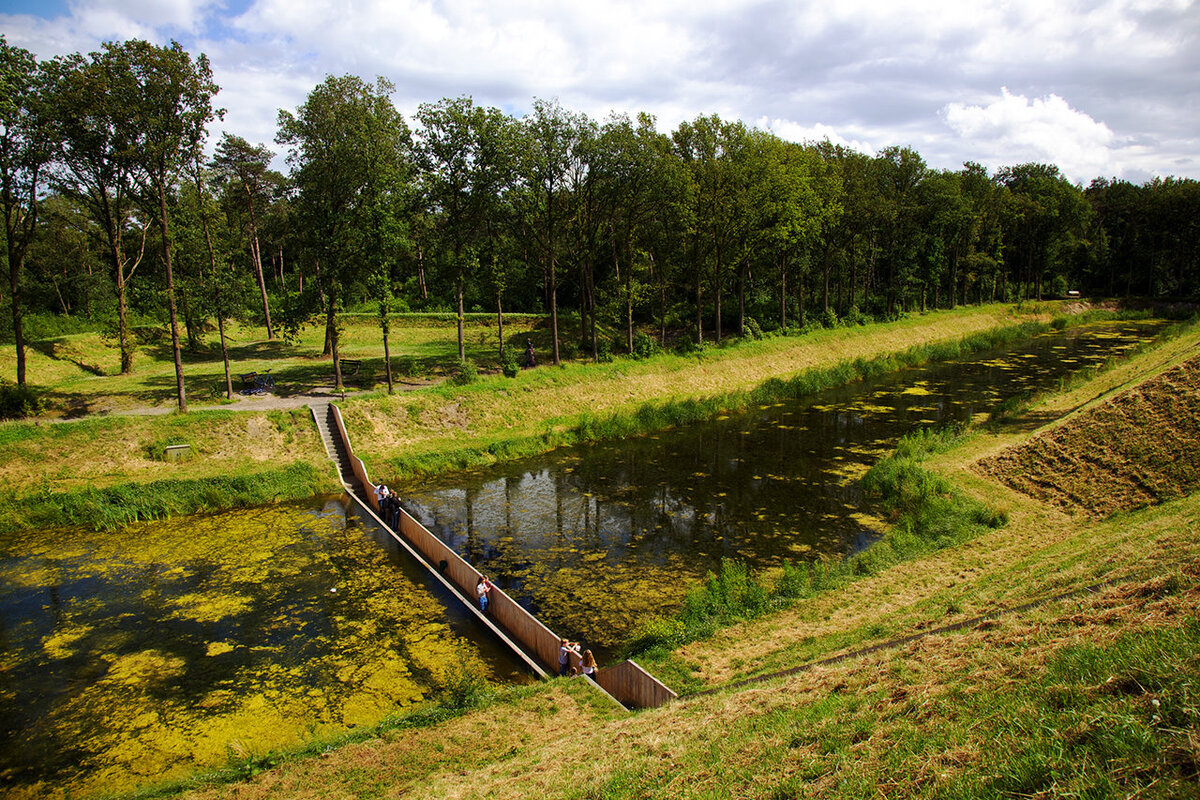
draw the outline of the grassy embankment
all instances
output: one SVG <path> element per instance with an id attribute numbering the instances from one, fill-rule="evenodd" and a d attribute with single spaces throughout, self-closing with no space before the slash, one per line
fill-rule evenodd
<path id="1" fill-rule="evenodd" d="M 130 521 L 302 498 L 337 489 L 337 481 L 306 408 L 255 409 L 263 400 L 239 396 L 233 404 L 224 399 L 224 375 L 219 348 L 211 336 L 202 351 L 185 354 L 185 380 L 191 412 L 187 414 L 128 415 L 124 412 L 169 412 L 175 404 L 174 369 L 168 341 L 154 340 L 137 348 L 133 374 L 119 375 L 119 354 L 113 340 L 95 332 L 51 335 L 34 342 L 27 352 L 29 381 L 46 400 L 48 408 L 42 419 L 0 424 L 0 528 L 78 523 L 107 527 Z M 275 397 L 302 401 L 332 396 L 332 376 L 328 360 L 320 355 L 323 331 L 308 328 L 296 342 L 267 341 L 262 328 L 233 325 L 229 338 L 235 389 L 240 388 L 239 373 L 270 371 L 276 379 Z M 417 316 L 396 320 L 391 338 L 397 379 L 404 388 L 424 386 L 458 358 L 454 320 Z M 370 316 L 348 316 L 345 323 L 342 355 L 365 360 L 359 374 L 346 380 L 350 389 L 370 388 L 383 379 L 378 330 Z M 467 340 L 470 355 L 488 354 L 496 347 L 489 318 L 473 321 Z M 163 462 L 164 445 L 190 443 L 194 457 L 179 463 Z M 0 348 L 0 371 L 15 372 L 15 351 L 11 346 Z"/>
<path id="2" fill-rule="evenodd" d="M 415 470 L 447 469 L 546 449 L 573 440 L 647 430 L 715 414 L 721 408 L 850 380 L 863 371 L 887 371 L 906 363 L 956 354 L 962 337 L 976 336 L 974 347 L 994 341 L 991 332 L 1002 328 L 1008 337 L 1028 335 L 1011 327 L 1032 319 L 1047 319 L 1053 306 L 996 306 L 935 313 L 861 328 L 818 331 L 803 337 L 780 337 L 702 351 L 698 356 L 663 355 L 644 361 L 621 360 L 606 364 L 570 363 L 559 369 L 541 367 L 508 379 L 493 374 L 467 386 L 442 385 L 390 396 L 374 394 L 347 403 L 346 416 L 354 441 L 372 469 L 385 477 Z M 0 525 L 45 525 L 76 522 L 99 525 L 303 497 L 336 487 L 335 477 L 303 408 L 272 412 L 219 410 L 158 417 L 112 416 L 52 425 L 25 422 L 0 424 Z M 133 375 L 118 376 L 115 346 L 96 334 L 77 334 L 39 342 L 30 359 L 30 380 L 50 396 L 55 414 L 170 406 L 173 395 L 173 368 L 168 347 L 142 347 Z M 236 328 L 232 332 L 234 372 L 273 370 L 279 397 L 329 393 L 328 364 L 320 359 L 321 333 L 310 329 L 296 344 L 258 340 L 261 330 Z M 392 338 L 397 363 L 428 377 L 457 356 L 453 321 L 423 319 L 398 326 Z M 368 359 L 380 349 L 371 317 L 349 317 L 344 336 L 346 356 Z M 221 362 L 210 350 L 189 359 L 187 384 L 201 401 L 204 390 L 223 385 Z M 496 336 L 485 319 L 468 329 L 469 355 L 494 352 Z M 161 461 L 163 445 L 190 443 L 197 456 L 176 465 Z M 379 364 L 367 360 L 359 385 L 372 388 L 383 373 Z M 0 369 L 13 353 L 0 349 Z M 785 384 L 777 378 L 800 374 L 800 380 Z"/>
<path id="3" fill-rule="evenodd" d="M 356 450 L 374 477 L 388 479 L 479 466 L 549 450 L 565 444 L 651 432 L 753 404 L 803 395 L 823 388 L 925 362 L 939 360 L 1028 337 L 1044 327 L 1058 303 L 1018 308 L 997 305 L 938 312 L 865 327 L 820 330 L 802 337 L 772 337 L 721 348 L 711 347 L 692 355 L 663 354 L 644 361 L 622 359 L 606 364 L 572 363 L 558 369 L 539 367 L 509 379 L 494 375 L 464 386 L 448 383 L 417 393 L 358 398 L 344 405 L 344 417 Z"/>
<path id="4" fill-rule="evenodd" d="M 1078 385 L 1041 399 L 925 458 L 923 465 L 983 507 L 1006 511 L 1009 524 L 795 602 L 764 617 L 734 624 L 669 656 L 687 667 L 693 695 L 661 709 L 620 717 L 588 705 L 565 680 L 514 694 L 480 710 L 428 727 L 377 730 L 371 738 L 312 759 L 288 762 L 248 783 L 197 789 L 188 798 L 459 797 L 631 798 L 636 797 L 825 797 L 1198 796 L 1200 758 L 1200 495 L 1195 484 L 1177 486 L 1177 499 L 1108 516 L 1017 492 L 978 466 L 980 461 L 1046 434 L 1040 425 L 1074 411 L 1066 425 L 1085 426 L 1084 415 L 1122 392 L 1195 357 L 1200 331 L 1195 330 Z M 779 677 L 763 677 L 923 630 L 932 634 L 910 643 Z M 1144 441 L 1150 454 L 1161 439 L 1130 417 L 1117 436 Z M 946 623 L 970 621 L 990 613 L 1000 615 L 952 632 L 935 632 Z M 1200 415 L 1195 396 L 1187 410 Z"/>

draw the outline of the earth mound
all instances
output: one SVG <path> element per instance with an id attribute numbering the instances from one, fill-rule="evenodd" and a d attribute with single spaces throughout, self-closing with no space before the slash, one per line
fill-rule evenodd
<path id="1" fill-rule="evenodd" d="M 1200 485 L 1200 356 L 1197 356 L 1026 442 L 978 462 L 975 469 L 1021 492 L 1070 510 L 1080 510 L 1097 517 L 1160 502 L 1189 493 Z"/>

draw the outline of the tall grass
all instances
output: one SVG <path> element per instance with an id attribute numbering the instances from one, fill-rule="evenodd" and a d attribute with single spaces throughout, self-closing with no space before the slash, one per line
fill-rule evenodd
<path id="1" fill-rule="evenodd" d="M 257 473 L 190 479 L 173 479 L 142 483 L 128 483 L 102 488 L 89 487 L 62 492 L 40 491 L 22 494 L 11 492 L 0 494 L 0 531 L 57 526 L 82 525 L 98 530 L 110 530 L 129 523 L 307 498 L 329 489 L 329 476 L 309 463 L 296 462 L 285 467 Z"/>

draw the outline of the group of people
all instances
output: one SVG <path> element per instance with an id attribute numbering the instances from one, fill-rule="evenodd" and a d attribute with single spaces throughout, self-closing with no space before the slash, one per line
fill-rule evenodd
<path id="1" fill-rule="evenodd" d="M 565 639 L 560 639 L 560 646 L 558 659 L 559 675 L 576 677 L 582 674 L 594 679 L 598 667 L 591 649 L 585 649 L 580 654 L 579 643 Z M 486 577 L 481 575 L 477 580 L 476 589 L 477 600 L 481 611 L 487 613 L 490 600 L 490 594 L 494 586 Z M 579 666 L 572 666 L 571 661 L 572 654 L 580 656 Z"/>
<path id="2" fill-rule="evenodd" d="M 560 645 L 558 661 L 559 667 L 559 675 L 575 677 L 582 675 L 595 679 L 597 665 L 591 650 L 586 648 L 580 655 L 579 644 L 565 639 L 560 639 Z M 579 655 L 580 661 L 578 666 L 571 665 L 571 654 Z"/>
<path id="3" fill-rule="evenodd" d="M 386 485 L 381 483 L 374 490 L 377 506 L 380 516 L 388 526 L 394 529 L 398 528 L 401 508 L 399 499 Z"/>

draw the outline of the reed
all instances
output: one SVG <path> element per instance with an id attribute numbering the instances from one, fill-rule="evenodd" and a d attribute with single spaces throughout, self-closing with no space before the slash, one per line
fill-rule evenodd
<path id="1" fill-rule="evenodd" d="M 0 531 L 28 528 L 82 525 L 99 530 L 110 530 L 129 523 L 307 498 L 329 490 L 330 476 L 310 463 L 296 462 L 281 468 L 236 475 L 186 479 L 170 479 L 141 483 L 125 483 L 102 488 L 86 487 L 57 492 L 45 490 L 24 494 L 9 492 L 0 495 Z"/>

